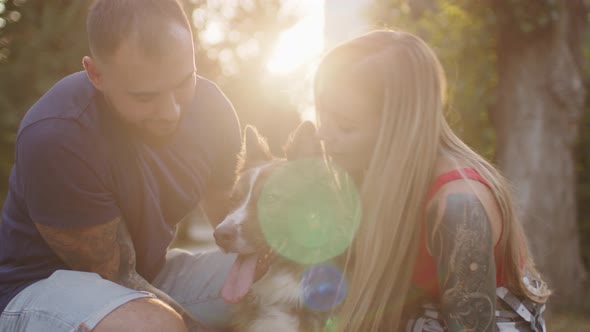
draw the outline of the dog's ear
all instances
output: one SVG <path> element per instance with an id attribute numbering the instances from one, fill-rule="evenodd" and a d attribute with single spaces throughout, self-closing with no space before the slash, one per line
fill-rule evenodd
<path id="1" fill-rule="evenodd" d="M 291 160 L 306 158 L 322 157 L 322 150 L 320 141 L 316 133 L 316 127 L 312 122 L 306 121 L 301 123 L 290 136 L 284 148 L 286 159 Z"/>
<path id="2" fill-rule="evenodd" d="M 258 163 L 271 160 L 272 156 L 268 145 L 265 138 L 260 135 L 255 127 L 250 125 L 247 125 L 244 130 L 244 135 L 239 159 L 238 172 Z"/>

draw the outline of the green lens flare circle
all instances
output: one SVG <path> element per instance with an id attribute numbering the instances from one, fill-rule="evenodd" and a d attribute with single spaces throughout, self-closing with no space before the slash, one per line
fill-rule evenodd
<path id="1" fill-rule="evenodd" d="M 260 194 L 257 205 L 259 224 L 267 242 L 277 253 L 289 259 L 306 264 L 313 264 L 325 261 L 343 253 L 350 245 L 354 237 L 361 219 L 361 204 L 358 192 L 351 177 L 344 171 L 319 159 L 302 159 L 288 162 L 271 173 Z"/>

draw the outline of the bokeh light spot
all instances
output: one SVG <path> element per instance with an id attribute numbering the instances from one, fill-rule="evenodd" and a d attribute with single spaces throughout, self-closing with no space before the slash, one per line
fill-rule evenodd
<path id="1" fill-rule="evenodd" d="M 305 306 L 316 311 L 323 312 L 331 310 L 343 301 L 346 294 L 348 285 L 341 270 L 334 264 L 321 264 L 313 265 L 303 274 L 302 283 L 304 291 L 303 297 Z"/>
<path id="2" fill-rule="evenodd" d="M 8 14 L 8 18 L 13 22 L 18 22 L 20 20 L 21 16 L 20 12 L 16 11 L 13 11 Z"/>
<path id="3" fill-rule="evenodd" d="M 261 228 L 267 242 L 276 252 L 289 259 L 306 264 L 314 264 L 326 261 L 344 252 L 350 245 L 360 222 L 361 208 L 359 196 L 351 177 L 345 172 L 333 166 L 329 166 L 321 159 L 302 159 L 289 162 L 273 171 L 267 179 L 258 200 L 258 217 Z"/>

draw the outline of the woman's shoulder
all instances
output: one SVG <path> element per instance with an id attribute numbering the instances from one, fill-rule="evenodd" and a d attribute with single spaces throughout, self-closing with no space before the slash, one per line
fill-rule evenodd
<path id="1" fill-rule="evenodd" d="M 435 166 L 434 180 L 428 199 L 426 207 L 429 225 L 431 230 L 436 228 L 442 222 L 450 222 L 445 220 L 457 221 L 460 213 L 468 213 L 477 218 L 489 221 L 494 237 L 494 243 L 496 243 L 502 232 L 502 221 L 500 209 L 495 197 L 494 193 L 487 182 L 477 171 L 477 170 L 466 163 L 458 162 L 448 162 L 444 160 Z"/>

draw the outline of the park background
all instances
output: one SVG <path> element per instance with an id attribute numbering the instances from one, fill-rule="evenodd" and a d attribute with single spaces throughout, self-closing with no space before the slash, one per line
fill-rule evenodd
<path id="1" fill-rule="evenodd" d="M 314 118 L 311 88 L 314 67 L 325 50 L 347 39 L 374 28 L 398 28 L 418 34 L 433 47 L 443 63 L 449 80 L 449 100 L 446 110 L 453 127 L 462 139 L 500 168 L 513 184 L 520 215 L 538 265 L 550 282 L 555 294 L 551 301 L 550 331 L 590 331 L 590 289 L 588 281 L 590 262 L 590 102 L 590 0 L 211 0 L 182 0 L 193 25 L 198 73 L 218 83 L 235 106 L 242 124 L 253 124 L 268 138 L 273 151 L 278 154 L 288 134 L 301 120 Z M 14 156 L 15 135 L 20 120 L 31 105 L 60 78 L 82 69 L 81 60 L 88 52 L 85 30 L 85 16 L 89 0 L 0 0 L 0 203 L 4 200 Z M 186 227 L 179 241 L 201 241 L 204 237 Z"/>

